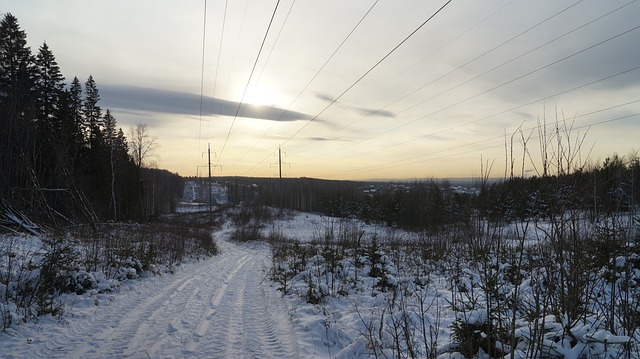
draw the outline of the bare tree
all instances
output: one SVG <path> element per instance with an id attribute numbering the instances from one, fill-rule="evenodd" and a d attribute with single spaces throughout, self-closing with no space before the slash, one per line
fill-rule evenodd
<path id="1" fill-rule="evenodd" d="M 142 168 L 146 166 L 149 159 L 155 157 L 154 152 L 158 147 L 157 140 L 155 137 L 150 136 L 148 129 L 147 124 L 138 124 L 130 128 L 129 135 L 129 148 L 131 156 L 137 169 L 138 185 L 137 191 L 138 193 L 139 220 L 143 219 L 145 211 L 143 207 L 143 194 L 144 190 L 142 176 Z"/>
<path id="2" fill-rule="evenodd" d="M 154 151 L 159 147 L 156 137 L 150 136 L 148 129 L 147 124 L 140 124 L 142 123 L 132 126 L 129 131 L 129 148 L 131 156 L 139 172 L 142 167 L 146 166 L 149 159 L 155 157 Z"/>

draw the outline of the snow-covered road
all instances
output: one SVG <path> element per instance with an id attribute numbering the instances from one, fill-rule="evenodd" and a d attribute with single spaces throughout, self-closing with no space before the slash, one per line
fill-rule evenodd
<path id="1" fill-rule="evenodd" d="M 285 302 L 266 277 L 269 266 L 269 251 L 266 245 L 245 246 L 219 241 L 220 254 L 209 259 L 180 266 L 174 275 L 168 274 L 142 280 L 136 284 L 123 287 L 120 293 L 104 296 L 110 301 L 96 306 L 79 301 L 66 319 L 66 324 L 48 324 L 33 332 L 22 332 L 23 337 L 8 341 L 1 352 L 9 358 L 251 358 L 295 358 L 299 356 L 294 332 Z"/>

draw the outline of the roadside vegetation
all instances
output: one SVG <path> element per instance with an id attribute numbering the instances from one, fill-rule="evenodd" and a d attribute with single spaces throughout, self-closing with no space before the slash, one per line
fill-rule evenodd
<path id="1" fill-rule="evenodd" d="M 514 179 L 484 187 L 478 194 L 468 196 L 468 215 L 439 223 L 439 229 L 408 230 L 382 222 L 367 224 L 365 220 L 326 216 L 309 237 L 298 237 L 272 222 L 279 216 L 285 221 L 292 213 L 256 206 L 255 218 L 247 208 L 240 211 L 234 238 L 240 241 L 263 240 L 270 242 L 273 260 L 270 277 L 296 308 L 318 308 L 319 320 L 326 328 L 328 345 L 350 350 L 355 345 L 375 358 L 434 358 L 451 355 L 468 358 L 525 358 L 554 357 L 573 358 L 640 357 L 640 261 L 639 238 L 640 215 L 636 209 L 632 183 L 637 183 L 638 161 L 614 157 L 601 166 L 585 172 L 539 179 Z M 355 331 L 347 323 L 359 322 Z M 420 188 L 437 188 L 434 183 Z M 442 205 L 452 206 L 451 202 L 443 200 Z"/>
<path id="2" fill-rule="evenodd" d="M 143 276 L 171 273 L 186 260 L 205 258 L 217 253 L 216 240 L 212 237 L 210 223 L 199 224 L 185 215 L 150 224 L 102 224 L 95 230 L 89 226 L 70 227 L 65 232 L 51 231 L 37 236 L 24 234 L 2 235 L 0 242 L 0 329 L 4 331 L 13 324 L 33 320 L 42 315 L 52 315 L 62 319 L 66 311 L 61 295 L 70 293 L 95 295 L 115 291 L 123 281 L 134 280 Z"/>
<path id="3" fill-rule="evenodd" d="M 458 192 L 436 181 L 420 182 L 390 191 L 335 196 L 322 213 L 324 219 L 311 234 L 300 237 L 295 230 L 287 230 L 264 217 L 265 208 L 257 206 L 255 219 L 247 219 L 250 209 L 243 209 L 244 222 L 239 224 L 236 238 L 244 240 L 262 239 L 270 242 L 273 260 L 270 276 L 298 313 L 316 313 L 318 322 L 326 328 L 324 343 L 338 357 L 359 356 L 381 358 L 436 358 L 440 357 L 489 358 L 640 358 L 640 213 L 637 206 L 640 193 L 640 160 L 636 154 L 606 158 L 600 165 L 579 160 L 582 137 L 571 136 L 569 128 L 556 123 L 556 133 L 548 139 L 541 137 L 541 154 L 548 160 L 538 167 L 539 176 L 515 176 L 513 155 L 507 155 L 512 164 L 503 181 L 489 181 L 490 162 L 483 164 L 484 172 L 476 182 L 476 191 Z M 273 204 L 272 216 L 291 216 L 290 212 Z M 523 158 L 527 156 L 526 140 Z"/>

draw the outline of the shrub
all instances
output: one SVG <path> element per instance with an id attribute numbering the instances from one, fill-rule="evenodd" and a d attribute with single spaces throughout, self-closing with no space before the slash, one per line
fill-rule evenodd
<path id="1" fill-rule="evenodd" d="M 234 232 L 231 236 L 231 240 L 242 242 L 257 241 L 263 239 L 259 225 L 253 224 L 243 226 L 238 226 Z"/>

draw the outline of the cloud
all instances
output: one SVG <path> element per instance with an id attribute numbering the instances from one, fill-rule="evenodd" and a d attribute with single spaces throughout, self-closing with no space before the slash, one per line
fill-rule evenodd
<path id="1" fill-rule="evenodd" d="M 329 95 L 320 93 L 316 93 L 315 96 L 317 98 L 324 101 L 329 102 L 334 102 L 338 100 Z"/>
<path id="2" fill-rule="evenodd" d="M 448 141 L 452 139 L 450 137 L 434 134 L 428 134 L 420 137 L 421 139 L 437 141 L 443 142 L 441 141 Z"/>
<path id="3" fill-rule="evenodd" d="M 389 118 L 395 118 L 395 113 L 386 110 L 380 109 L 373 109 L 367 108 L 348 105 L 348 104 L 341 102 L 327 94 L 316 93 L 315 97 L 326 102 L 333 103 L 335 102 L 339 106 L 347 110 L 355 112 L 361 115 L 366 117 L 373 116 L 377 116 Z"/>
<path id="4" fill-rule="evenodd" d="M 307 140 L 314 141 L 321 141 L 319 142 L 326 141 L 351 141 L 346 139 L 341 139 L 334 137 L 307 137 Z"/>
<path id="5" fill-rule="evenodd" d="M 194 115 L 200 115 L 200 96 L 196 94 L 132 86 L 110 85 L 101 85 L 99 88 L 102 107 L 127 111 L 149 112 Z M 310 116 L 299 112 L 291 111 L 286 111 L 277 107 L 247 104 L 243 104 L 238 115 L 242 117 L 268 120 L 273 121 L 290 121 L 309 120 Z M 212 115 L 235 116 L 238 109 L 238 102 L 214 98 L 205 96 L 202 101 L 202 112 L 204 116 Z"/>
<path id="6" fill-rule="evenodd" d="M 356 111 L 362 115 L 367 116 L 371 116 L 375 115 L 377 116 L 389 118 L 393 118 L 395 117 L 395 113 L 388 111 L 380 109 L 376 109 L 358 108 L 354 108 Z"/>

